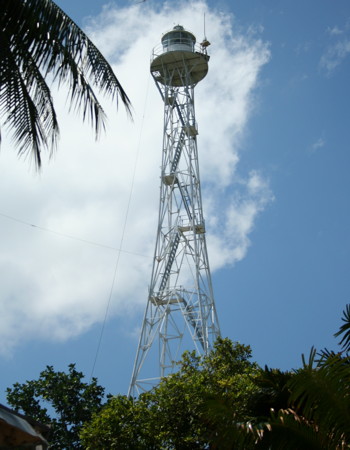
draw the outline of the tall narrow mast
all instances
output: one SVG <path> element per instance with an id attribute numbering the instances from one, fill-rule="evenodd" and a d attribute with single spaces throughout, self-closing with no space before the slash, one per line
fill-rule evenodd
<path id="1" fill-rule="evenodd" d="M 154 48 L 151 64 L 151 73 L 164 103 L 164 122 L 159 213 L 156 244 L 148 299 L 128 395 L 135 396 L 157 384 L 161 378 L 171 373 L 185 350 L 195 350 L 199 354 L 207 354 L 220 334 L 214 299 L 207 251 L 201 194 L 197 147 L 197 124 L 195 119 L 194 96 L 194 86 L 207 75 L 209 57 L 205 49 L 209 43 L 206 39 L 200 46 L 196 45 L 195 36 L 178 25 L 171 31 L 163 35 L 161 46 Z M 157 359 L 150 355 L 158 350 Z"/>

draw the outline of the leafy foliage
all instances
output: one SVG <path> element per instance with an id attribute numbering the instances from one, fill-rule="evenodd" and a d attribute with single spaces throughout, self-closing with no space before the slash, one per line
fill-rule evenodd
<path id="1" fill-rule="evenodd" d="M 265 429 L 257 448 L 290 449 L 342 449 L 349 448 L 350 442 L 350 372 L 349 349 L 350 310 L 348 304 L 343 315 L 343 321 L 345 322 L 335 336 L 344 335 L 340 343 L 343 347 L 342 352 L 336 353 L 325 350 L 317 354 L 315 348 L 311 349 L 308 361 L 302 356 L 303 366 L 292 375 L 285 383 L 285 387 L 289 392 L 288 407 L 280 409 L 276 412 L 272 409 L 270 418 L 265 424 Z"/>
<path id="2" fill-rule="evenodd" d="M 178 372 L 163 379 L 153 391 L 142 394 L 138 399 L 131 400 L 124 397 L 116 397 L 99 413 L 95 415 L 91 423 L 86 425 L 81 435 L 83 444 L 89 449 L 109 448 L 134 449 L 204 449 L 215 443 L 217 424 L 208 413 L 212 397 L 220 397 L 235 413 L 228 419 L 231 425 L 234 420 L 247 420 L 247 402 L 255 388 L 254 379 L 258 370 L 256 364 L 249 361 L 251 354 L 250 347 L 232 342 L 228 339 L 219 339 L 211 353 L 206 357 L 199 357 L 192 353 L 185 353 L 180 363 Z"/>
<path id="3" fill-rule="evenodd" d="M 119 96 L 130 114 L 130 101 L 108 63 L 97 48 L 80 28 L 51 0 L 2 0 L 0 20 L 0 112 L 1 124 L 13 130 L 14 141 L 19 149 L 19 154 L 31 152 L 38 168 L 41 164 L 41 150 L 45 148 L 51 151 L 55 148 L 59 130 L 56 114 L 50 89 L 46 81 L 49 76 L 59 84 L 65 83 L 68 88 L 71 106 L 82 111 L 83 119 L 87 118 L 91 121 L 97 136 L 100 128 L 105 122 L 104 112 L 92 86 L 117 101 Z"/>
<path id="4" fill-rule="evenodd" d="M 126 450 L 131 449 L 138 450 L 149 449 L 149 450 L 161 448 L 159 436 L 157 432 L 157 424 L 153 409 L 149 405 L 147 399 L 141 399 L 135 402 L 130 398 L 121 395 L 109 399 L 108 403 L 104 407 L 99 413 L 95 414 L 92 421 L 84 427 L 81 433 L 81 437 L 85 450 L 94 450 L 115 449 Z"/>
<path id="5" fill-rule="evenodd" d="M 32 380 L 22 384 L 16 383 L 13 387 L 7 389 L 7 400 L 11 407 L 45 424 L 50 425 L 52 432 L 49 439 L 52 449 L 81 449 L 79 434 L 83 425 L 90 420 L 93 414 L 101 409 L 105 389 L 97 384 L 97 380 L 93 378 L 90 383 L 85 383 L 83 374 L 77 371 L 74 364 L 70 364 L 68 373 L 62 372 L 56 372 L 52 366 L 47 366 L 46 370 L 41 372 L 38 380 Z"/>
<path id="6" fill-rule="evenodd" d="M 112 397 L 101 410 L 102 389 L 98 387 L 95 379 L 89 386 L 81 382 L 82 376 L 71 364 L 69 374 L 55 373 L 52 367 L 41 373 L 40 379 L 8 390 L 8 398 L 11 405 L 42 422 L 51 423 L 55 434 L 54 448 L 85 448 L 89 450 L 115 449 L 128 450 L 196 449 L 245 450 L 254 449 L 271 450 L 342 450 L 350 447 L 350 350 L 348 340 L 350 316 L 348 306 L 343 317 L 344 322 L 336 336 L 342 335 L 342 350 L 337 353 L 324 350 L 318 353 L 312 348 L 308 358 L 302 357 L 302 367 L 292 372 L 283 372 L 277 369 L 262 369 L 251 361 L 251 347 L 232 342 L 228 339 L 219 339 L 211 353 L 205 357 L 199 357 L 192 353 L 185 353 L 179 364 L 178 372 L 163 379 L 157 387 L 134 400 L 125 396 Z M 56 415 L 50 419 L 50 408 L 55 410 Z M 46 401 L 49 407 L 42 404 L 42 400 Z"/>
<path id="7" fill-rule="evenodd" d="M 258 423 L 268 419 L 270 416 L 271 409 L 278 410 L 288 408 L 289 403 L 290 391 L 288 383 L 294 375 L 292 372 L 285 372 L 278 369 L 272 369 L 266 366 L 263 370 L 260 371 L 255 381 L 258 389 L 251 397 L 249 403 L 250 414 L 253 418 L 254 423 Z"/>
<path id="8" fill-rule="evenodd" d="M 338 344 L 342 346 L 342 350 L 347 353 L 350 353 L 350 304 L 348 304 L 343 312 L 342 322 L 343 320 L 344 324 L 340 327 L 339 331 L 333 336 L 337 337 L 342 335 L 342 339 Z"/>
<path id="9" fill-rule="evenodd" d="M 255 379 L 257 390 L 252 392 L 248 406 L 248 410 L 252 417 L 248 422 L 238 421 L 235 416 L 233 421 L 234 408 L 222 403 L 218 397 L 214 399 L 208 414 L 216 423 L 216 432 L 217 438 L 214 442 L 219 449 L 278 449 L 293 450 L 297 449 L 338 450 L 350 447 L 350 371 L 349 350 L 350 310 L 348 305 L 343 315 L 343 324 L 335 336 L 343 336 L 341 341 L 342 351 L 337 353 L 324 350 L 319 353 L 312 347 L 308 359 L 302 356 L 302 367 L 291 373 L 265 367 Z"/>

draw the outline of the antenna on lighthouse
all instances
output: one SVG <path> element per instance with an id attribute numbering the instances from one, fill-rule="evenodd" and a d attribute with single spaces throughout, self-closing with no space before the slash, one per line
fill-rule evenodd
<path id="1" fill-rule="evenodd" d="M 204 36 L 203 40 L 200 44 L 203 50 L 207 48 L 210 44 L 206 36 L 206 26 L 205 15 L 205 11 L 204 13 L 203 22 L 204 28 Z"/>

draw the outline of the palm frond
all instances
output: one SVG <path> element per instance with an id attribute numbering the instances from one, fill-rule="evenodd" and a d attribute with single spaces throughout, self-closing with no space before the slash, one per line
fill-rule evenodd
<path id="1" fill-rule="evenodd" d="M 317 353 L 318 359 L 316 360 L 317 364 L 317 366 L 322 366 L 328 363 L 329 360 L 338 355 L 333 350 L 329 350 L 326 348 L 324 349 L 323 349 Z"/>
<path id="2" fill-rule="evenodd" d="M 238 422 L 236 414 L 232 404 L 223 397 L 219 395 L 207 395 L 200 409 L 201 419 L 206 425 L 206 434 L 211 448 L 215 448 L 223 450 L 239 449 L 244 450 L 251 448 L 260 440 L 261 436 L 259 433 L 260 429 L 258 424 L 252 425 L 248 422 Z"/>
<path id="3" fill-rule="evenodd" d="M 343 315 L 342 320 L 344 323 L 340 328 L 338 332 L 333 335 L 336 337 L 341 336 L 342 334 L 342 338 L 339 343 L 342 347 L 343 351 L 348 352 L 350 352 L 350 304 L 346 304 L 346 309 L 343 311 Z"/>
<path id="4" fill-rule="evenodd" d="M 265 366 L 264 370 L 261 370 L 255 381 L 256 385 L 258 386 L 258 390 L 254 393 L 252 395 L 249 402 L 250 415 L 257 418 L 260 422 L 263 418 L 267 419 L 270 415 L 271 408 L 277 410 L 289 407 L 288 406 L 288 401 L 290 393 L 288 385 L 288 381 L 295 375 L 291 372 L 284 372 L 278 369 L 272 369 L 266 366 Z"/>
<path id="5" fill-rule="evenodd" d="M 293 377 L 289 383 L 292 394 L 290 400 L 302 413 L 306 419 L 317 423 L 319 430 L 323 430 L 332 436 L 333 442 L 340 442 L 346 438 L 349 443 L 350 439 L 350 398 L 349 394 L 350 378 L 350 364 L 344 363 L 344 359 L 336 355 L 327 362 L 329 363 L 312 370 L 302 370 Z"/>
<path id="6" fill-rule="evenodd" d="M 286 410 L 280 410 L 276 415 L 273 411 L 269 424 L 264 428 L 261 441 L 255 448 L 259 449 L 290 450 L 324 450 L 328 448 L 329 437 L 322 434 L 310 423 L 300 416 L 291 408 Z"/>
<path id="7" fill-rule="evenodd" d="M 305 370 L 313 370 L 315 366 L 317 363 L 316 357 L 317 355 L 317 351 L 312 345 L 309 355 L 308 359 L 307 361 L 304 354 L 301 355 L 303 368 Z"/>
<path id="8" fill-rule="evenodd" d="M 36 165 L 40 166 L 41 161 L 40 150 L 42 147 L 55 149 L 58 132 L 58 125 L 50 91 L 45 81 L 37 67 L 33 61 L 29 53 L 26 58 L 26 64 L 19 66 L 15 59 L 15 55 L 11 52 L 2 34 L 0 55 L 1 61 L 0 111 L 0 115 L 3 119 L 4 125 L 14 129 L 13 137 L 18 149 L 19 154 L 25 153 L 29 150 L 35 159 Z"/>
<path id="9" fill-rule="evenodd" d="M 21 153 L 33 150 L 37 165 L 40 166 L 40 150 L 46 146 L 52 151 L 57 140 L 58 128 L 56 116 L 50 92 L 45 80 L 49 75 L 60 84 L 67 84 L 70 99 L 70 106 L 82 112 L 83 120 L 88 119 L 93 126 L 97 137 L 101 128 L 105 126 L 105 114 L 93 88 L 97 88 L 99 93 L 107 95 L 118 104 L 119 98 L 123 102 L 129 115 L 131 115 L 131 106 L 130 101 L 109 64 L 97 48 L 80 28 L 51 0 L 3 0 L 0 18 L 0 97 L 1 110 L 4 122 L 14 130 L 14 137 Z"/>

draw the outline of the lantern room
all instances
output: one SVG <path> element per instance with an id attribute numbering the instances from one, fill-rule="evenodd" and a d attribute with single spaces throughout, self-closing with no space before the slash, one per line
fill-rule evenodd
<path id="1" fill-rule="evenodd" d="M 177 25 L 170 31 L 164 34 L 161 40 L 164 52 L 175 51 L 185 51 L 194 52 L 196 40 L 195 36 L 191 33 L 185 30 L 181 25 Z"/>

